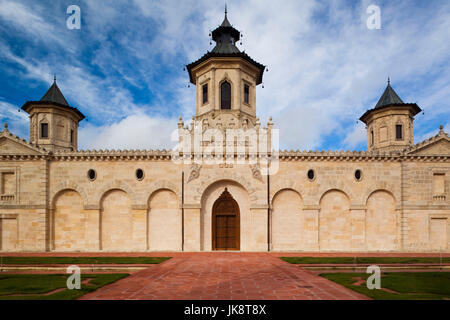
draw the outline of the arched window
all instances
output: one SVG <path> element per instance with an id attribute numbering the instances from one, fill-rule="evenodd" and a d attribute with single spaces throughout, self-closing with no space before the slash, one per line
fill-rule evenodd
<path id="1" fill-rule="evenodd" d="M 224 81 L 221 85 L 221 109 L 231 109 L 231 84 L 226 81 Z"/>

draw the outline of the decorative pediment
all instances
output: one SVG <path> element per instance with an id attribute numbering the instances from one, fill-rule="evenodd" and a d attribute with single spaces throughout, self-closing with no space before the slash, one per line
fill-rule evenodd
<path id="1" fill-rule="evenodd" d="M 409 150 L 405 150 L 407 154 L 416 155 L 450 155 L 450 139 L 447 133 L 445 133 L 441 127 L 440 131 L 437 135 L 432 137 L 417 144 Z"/>
<path id="2" fill-rule="evenodd" d="M 4 130 L 0 134 L 0 154 L 17 155 L 39 155 L 46 154 L 46 150 L 30 143 L 25 140 L 18 137 Z"/>

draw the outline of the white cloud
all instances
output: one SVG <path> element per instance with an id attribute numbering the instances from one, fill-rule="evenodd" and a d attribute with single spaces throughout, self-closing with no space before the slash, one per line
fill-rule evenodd
<path id="1" fill-rule="evenodd" d="M 61 25 L 65 22 L 65 11 L 61 11 L 60 16 L 62 19 L 56 19 L 50 15 L 44 15 L 43 11 L 47 9 L 33 2 L 24 4 L 16 1 L 10 1 L 2 0 L 0 3 L 0 19 L 5 21 L 9 26 L 13 27 L 18 35 L 30 35 L 30 41 L 39 41 L 54 46 L 55 44 L 61 47 L 65 47 L 69 52 L 74 50 L 72 46 L 67 46 L 67 35 L 64 34 L 65 25 Z M 60 22 L 60 25 L 55 25 L 55 20 Z M 57 8 L 60 4 L 53 5 L 53 8 Z"/>
<path id="2" fill-rule="evenodd" d="M 353 130 L 350 131 L 345 138 L 343 142 L 347 146 L 352 149 L 360 145 L 364 145 L 366 143 L 367 139 L 367 131 L 364 125 L 360 123 L 358 123 L 358 124 L 354 126 Z"/>
<path id="3" fill-rule="evenodd" d="M 437 127 L 430 131 L 428 131 L 425 133 L 415 137 L 415 143 L 417 143 L 421 142 L 438 134 L 440 128 Z M 443 130 L 448 134 L 450 134 L 450 122 L 446 121 L 444 121 L 443 126 Z"/>
<path id="4" fill-rule="evenodd" d="M 23 68 L 25 72 L 15 72 L 20 73 L 21 77 L 28 79 L 43 81 L 50 83 L 52 76 L 51 69 L 46 62 L 41 61 L 37 61 L 34 58 L 30 57 L 26 59 L 16 55 L 11 51 L 9 47 L 4 44 L 0 42 L 0 55 L 7 60 L 14 62 Z"/>
<path id="5" fill-rule="evenodd" d="M 177 129 L 177 123 L 176 119 L 159 118 L 153 118 L 143 114 L 133 114 L 120 121 L 110 125 L 98 126 L 88 124 L 81 127 L 79 131 L 79 140 L 80 148 L 85 149 L 145 149 L 166 148 L 174 146 L 176 142 L 171 141 L 172 132 Z"/>
<path id="6" fill-rule="evenodd" d="M 310 149 L 330 147 L 330 141 L 343 141 L 331 147 L 360 148 L 365 146 L 365 131 L 360 123 L 356 128 L 353 121 L 374 105 L 384 89 L 387 76 L 391 76 L 394 88 L 406 102 L 417 102 L 426 112 L 427 117 L 414 122 L 418 138 L 430 131 L 429 123 L 448 116 L 450 109 L 450 68 L 448 64 L 450 47 L 450 4 L 441 2 L 432 6 L 416 8 L 407 1 L 381 3 L 382 30 L 367 30 L 366 25 L 366 7 L 373 2 L 365 0 L 350 6 L 344 0 L 325 3 L 309 0 L 300 2 L 295 0 L 271 1 L 250 0 L 228 2 L 229 21 L 244 33 L 242 49 L 259 62 L 268 65 L 270 71 L 264 74 L 265 89 L 257 88 L 257 114 L 264 121 L 272 114 L 276 126 L 280 128 L 281 148 Z M 182 65 L 197 59 L 213 47 L 208 46 L 208 32 L 216 27 L 223 19 L 223 4 L 211 1 L 166 1 L 160 2 L 137 0 L 132 3 L 124 1 L 94 1 L 82 2 L 82 37 L 77 38 L 76 33 L 70 33 L 69 41 L 75 43 L 78 54 L 59 56 L 50 54 L 44 57 L 35 57 L 32 52 L 23 51 L 24 57 L 12 54 L 9 45 L 0 40 L 2 56 L 24 68 L 27 77 L 49 83 L 56 67 L 60 86 L 69 101 L 88 115 L 90 123 L 81 129 L 87 146 L 96 141 L 95 147 L 102 147 L 146 147 L 159 145 L 171 137 L 161 137 L 166 131 L 160 130 L 158 135 L 148 135 L 148 127 L 142 123 L 131 130 L 129 135 L 121 136 L 126 125 L 139 114 L 151 126 L 155 125 L 154 120 L 173 122 L 178 113 L 188 120 L 195 113 L 194 88 L 187 89 L 188 75 L 182 72 Z M 0 18 L 37 37 L 44 38 L 51 32 L 55 38 L 51 40 L 61 47 L 65 46 L 67 34 L 53 27 L 54 20 L 48 18 L 52 11 L 44 10 L 33 2 L 23 0 L 18 5 L 22 21 L 31 21 L 33 25 L 24 25 L 5 16 L 12 6 L 9 0 L 0 12 Z M 149 102 L 140 102 L 128 85 L 150 93 Z M 79 53 L 88 50 L 92 55 L 91 61 L 81 61 Z M 143 145 L 136 146 L 134 136 L 147 136 Z M 95 130 L 99 130 L 101 138 L 97 139 Z M 116 146 L 110 136 L 118 140 Z M 339 138 L 329 140 L 330 135 Z M 54 47 L 48 45 L 50 53 Z M 24 12 L 30 7 L 35 10 Z"/>
<path id="7" fill-rule="evenodd" d="M 0 130 L 3 130 L 3 124 L 8 122 L 8 130 L 19 136 L 24 137 L 28 137 L 28 132 L 29 120 L 27 114 L 24 112 L 18 112 L 18 107 L 15 106 L 7 102 L 0 100 L 0 119 L 2 119 L 4 123 L 1 125 Z M 8 121 L 5 120 L 8 119 Z"/>

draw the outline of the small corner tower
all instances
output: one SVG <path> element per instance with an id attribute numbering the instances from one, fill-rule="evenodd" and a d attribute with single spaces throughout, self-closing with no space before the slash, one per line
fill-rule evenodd
<path id="1" fill-rule="evenodd" d="M 56 83 L 56 76 L 52 85 L 42 98 L 38 101 L 27 101 L 21 108 L 29 114 L 30 122 L 30 142 L 51 151 L 57 151 L 61 150 L 74 151 L 78 149 L 78 125 L 85 117 L 78 109 L 70 106 L 63 95 Z"/>
<path id="2" fill-rule="evenodd" d="M 244 52 L 240 51 L 236 44 L 241 38 L 240 32 L 232 26 L 228 19 L 225 6 L 225 16 L 222 24 L 211 33 L 212 39 L 216 44 L 213 49 L 198 60 L 186 66 L 189 74 L 190 82 L 196 86 L 196 121 L 207 121 L 212 127 L 219 124 L 223 127 L 244 122 L 253 127 L 257 123 L 256 112 L 256 86 L 262 83 L 262 79 L 265 66 L 255 61 Z"/>
<path id="3" fill-rule="evenodd" d="M 422 111 L 416 103 L 404 103 L 391 86 L 388 78 L 388 85 L 374 108 L 367 111 L 360 117 L 361 121 L 366 124 L 367 134 L 367 151 L 401 151 L 410 146 L 414 145 L 413 123 L 415 115 Z"/>

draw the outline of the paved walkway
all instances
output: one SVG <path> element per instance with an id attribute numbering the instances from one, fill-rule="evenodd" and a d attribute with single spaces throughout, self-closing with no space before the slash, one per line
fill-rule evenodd
<path id="1" fill-rule="evenodd" d="M 214 252 L 212 253 L 185 253 L 173 254 L 173 258 L 161 264 L 152 266 L 142 271 L 133 274 L 128 277 L 82 297 L 82 299 L 131 299 L 186 300 L 209 300 L 213 299 L 226 300 L 255 300 L 268 299 L 273 300 L 280 299 L 284 300 L 299 299 L 326 299 L 331 300 L 340 299 L 368 299 L 366 297 L 299 267 L 283 261 L 270 253 L 256 253 Z"/>

